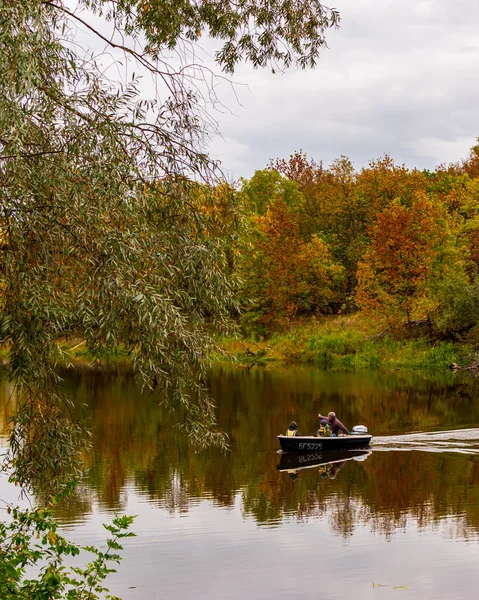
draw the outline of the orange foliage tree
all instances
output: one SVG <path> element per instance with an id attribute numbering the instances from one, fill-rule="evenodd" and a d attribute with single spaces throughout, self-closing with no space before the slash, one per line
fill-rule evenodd
<path id="1" fill-rule="evenodd" d="M 359 264 L 356 300 L 363 309 L 386 321 L 393 330 L 402 324 L 404 318 L 409 322 L 416 318 L 426 318 L 439 304 L 437 292 L 438 281 L 449 275 L 454 269 L 453 260 L 455 256 L 446 212 L 442 206 L 423 193 L 417 193 L 408 207 L 398 200 L 390 204 L 388 208 L 378 214 L 375 224 L 370 228 L 371 242 L 363 261 Z"/>
<path id="2" fill-rule="evenodd" d="M 361 170 L 356 179 L 358 193 L 369 208 L 368 220 L 371 224 L 377 213 L 383 210 L 393 201 L 397 198 L 401 198 L 404 204 L 410 204 L 417 192 L 426 191 L 427 177 L 423 171 L 409 170 L 403 165 L 396 165 L 392 158 L 386 154 L 381 159 L 370 161 L 368 167 Z"/>
<path id="3" fill-rule="evenodd" d="M 407 205 L 417 192 L 425 192 L 428 181 L 427 175 L 417 170 L 410 171 L 403 165 L 399 166 L 387 155 L 376 161 L 371 161 L 366 169 L 356 172 L 352 163 L 345 155 L 335 159 L 327 169 L 311 160 L 304 153 L 300 152 L 292 155 L 288 160 L 276 160 L 272 165 L 296 183 L 304 198 L 299 222 L 302 233 L 306 236 L 316 233 L 327 242 L 334 258 L 346 269 L 346 295 L 353 294 L 357 283 L 356 276 L 358 263 L 363 257 L 369 242 L 369 228 L 374 223 L 377 213 L 385 209 L 394 199 L 400 197 Z"/>
<path id="4" fill-rule="evenodd" d="M 301 151 L 290 156 L 289 160 L 277 160 L 270 164 L 294 182 L 305 198 L 298 215 L 298 222 L 302 236 L 309 240 L 313 235 L 317 235 L 327 243 L 335 260 L 345 268 L 346 281 L 345 292 L 350 293 L 355 284 L 355 275 L 358 258 L 364 251 L 362 207 L 358 205 L 358 198 L 355 188 L 356 173 L 350 160 L 345 155 L 334 161 L 327 169 L 311 160 Z"/>
<path id="5" fill-rule="evenodd" d="M 318 236 L 313 236 L 310 241 L 304 241 L 299 234 L 299 227 L 294 213 L 282 199 L 270 205 L 265 215 L 257 217 L 257 223 L 260 234 L 257 248 L 261 258 L 262 271 L 261 276 L 264 282 L 265 301 L 268 308 L 265 321 L 281 323 L 287 322 L 291 328 L 294 319 L 299 313 L 331 312 L 339 298 L 343 277 L 343 268 L 332 261 L 327 245 Z"/>
<path id="6" fill-rule="evenodd" d="M 465 173 L 469 175 L 473 179 L 479 179 L 479 137 L 475 139 L 477 143 L 471 148 L 469 156 L 462 164 L 462 168 Z"/>

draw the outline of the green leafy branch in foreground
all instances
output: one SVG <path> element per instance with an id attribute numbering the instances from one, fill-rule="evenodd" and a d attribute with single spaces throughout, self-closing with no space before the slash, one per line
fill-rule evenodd
<path id="1" fill-rule="evenodd" d="M 233 269 L 241 217 L 232 189 L 227 193 L 228 202 L 219 202 L 212 185 L 224 179 L 216 161 L 205 152 L 205 143 L 219 125 L 207 109 L 217 103 L 213 70 L 198 64 L 193 43 L 208 35 L 219 43 L 215 59 L 218 68 L 230 73 L 243 61 L 262 68 L 313 67 L 326 43 L 326 30 L 339 26 L 339 14 L 317 1 L 268 0 L 240 2 L 141 2 L 134 0 L 80 0 L 74 10 L 61 0 L 0 0 L 0 339 L 8 350 L 8 363 L 0 374 L 13 382 L 19 395 L 38 404 L 59 395 L 54 365 L 65 360 L 55 341 L 72 336 L 82 339 L 93 354 L 124 348 L 130 354 L 140 383 L 186 415 L 181 424 L 194 444 L 226 446 L 226 440 L 216 423 L 214 405 L 205 385 L 210 350 L 215 346 L 211 333 L 226 334 L 238 309 L 234 294 L 237 277 Z M 147 96 L 141 92 L 140 77 L 153 77 L 155 92 Z M 110 57 L 120 51 L 121 61 Z"/>
<path id="2" fill-rule="evenodd" d="M 7 504 L 6 509 L 8 520 L 0 522 L 0 597 L 4 600 L 53 600 L 57 599 L 80 600 L 93 600 L 101 598 L 114 598 L 103 585 L 105 578 L 116 570 L 109 565 L 113 562 L 119 563 L 121 558 L 118 552 L 123 549 L 118 540 L 136 535 L 128 530 L 135 517 L 129 516 L 115 517 L 110 525 L 104 524 L 105 529 L 112 535 L 107 540 L 107 550 L 103 551 L 92 546 L 80 546 L 73 544 L 57 533 L 58 525 L 47 508 L 36 508 L 24 510 Z M 66 557 L 73 557 L 79 555 L 81 551 L 91 552 L 95 558 L 84 567 L 67 567 L 63 564 Z M 35 573 L 34 578 L 30 579 L 26 575 Z"/>

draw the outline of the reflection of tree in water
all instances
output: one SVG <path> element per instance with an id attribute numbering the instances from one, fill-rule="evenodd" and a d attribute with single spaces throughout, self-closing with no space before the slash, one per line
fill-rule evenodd
<path id="1" fill-rule="evenodd" d="M 335 479 L 337 475 L 341 468 L 343 468 L 347 461 L 342 461 L 335 463 L 328 463 L 319 467 L 318 470 L 321 478 L 325 479 L 329 478 L 330 479 Z"/>
<path id="2" fill-rule="evenodd" d="M 188 486 L 184 486 L 178 477 L 174 476 L 169 487 L 166 492 L 166 496 L 160 504 L 164 507 L 171 513 L 187 513 L 190 506 L 191 496 L 188 492 Z"/>
<path id="3" fill-rule="evenodd" d="M 330 514 L 329 522 L 334 530 L 343 535 L 350 535 L 357 525 L 366 524 L 372 531 L 391 536 L 396 527 L 404 527 L 408 520 L 415 519 L 420 526 L 437 523 L 449 514 L 465 513 L 468 525 L 479 529 L 479 503 L 475 501 L 479 491 L 479 471 L 474 470 L 475 460 L 463 456 L 429 455 L 422 453 L 389 453 L 375 454 L 364 463 L 344 462 L 337 477 L 323 480 L 316 469 L 301 471 L 294 484 L 289 475 L 280 476 L 276 469 L 278 456 L 271 448 L 271 441 L 293 417 L 288 408 L 298 402 L 289 392 L 282 396 L 274 377 L 270 375 L 272 390 L 263 377 L 258 388 L 245 373 L 225 372 L 216 396 L 223 399 L 218 409 L 221 424 L 231 435 L 232 451 L 225 456 L 213 451 L 203 455 L 195 455 L 169 426 L 166 418 L 156 406 L 147 402 L 137 406 L 130 420 L 131 435 L 129 444 L 117 440 L 113 446 L 128 446 L 130 457 L 123 456 L 122 462 L 130 464 L 135 476 L 135 485 L 146 491 L 151 499 L 164 506 L 168 497 L 170 507 L 179 506 L 183 510 L 192 499 L 212 498 L 220 505 L 231 506 L 237 492 L 241 493 L 242 507 L 245 514 L 254 516 L 258 523 L 275 523 L 288 516 L 304 519 Z M 448 400 L 439 384 L 421 379 L 416 389 L 409 379 L 403 388 L 399 377 L 392 382 L 387 380 L 395 399 L 393 408 L 382 400 L 385 390 L 363 382 L 365 395 L 370 396 L 370 409 L 377 419 L 387 424 L 389 419 L 396 420 L 399 414 L 424 414 L 428 410 L 428 422 L 442 421 L 443 415 L 455 412 L 454 420 L 461 419 L 462 405 L 467 406 L 467 418 L 471 418 L 471 397 L 466 404 L 468 386 L 452 390 Z M 111 419 L 122 415 L 122 405 L 115 397 L 115 409 L 97 411 L 95 418 L 98 426 L 104 418 Z M 365 397 L 358 393 L 351 405 L 366 403 Z M 307 403 L 301 413 L 306 415 L 311 406 L 311 398 L 305 395 Z M 301 382 L 295 381 L 294 388 L 302 395 Z M 140 440 L 142 446 L 136 446 L 136 428 Z M 114 431 L 125 431 L 118 424 Z M 464 489 L 465 499 L 458 499 Z M 145 436 L 144 422 L 149 423 Z M 357 412 L 362 415 L 366 409 L 362 408 Z M 469 482 L 464 488 L 463 477 Z"/>
<path id="4" fill-rule="evenodd" d="M 348 460 L 334 478 L 322 478 L 318 468 L 302 470 L 294 483 L 288 474 L 277 472 L 276 434 L 281 432 L 298 410 L 305 415 L 311 413 L 312 400 L 306 393 L 317 383 L 295 379 L 289 391 L 282 377 L 258 373 L 258 381 L 244 373 L 225 372 L 220 375 L 222 393 L 216 390 L 221 426 L 230 433 L 231 451 L 223 454 L 215 450 L 195 455 L 152 396 L 140 394 L 130 375 L 79 373 L 65 382 L 69 396 L 89 404 L 88 412 L 93 433 L 93 447 L 84 455 L 89 484 L 78 490 L 78 499 L 55 509 L 66 518 L 89 514 L 92 498 L 112 509 L 121 509 L 129 488 L 140 490 L 152 504 L 173 512 L 184 512 L 202 499 L 212 500 L 216 505 L 230 507 L 240 498 L 243 513 L 264 524 L 275 525 L 289 518 L 306 520 L 324 518 L 335 533 L 349 537 L 357 527 L 365 526 L 374 533 L 388 536 L 414 522 L 420 527 L 442 527 L 450 537 L 476 537 L 479 530 L 479 460 L 474 456 L 409 452 L 374 452 L 363 464 Z M 427 423 L 465 424 L 479 417 L 479 408 L 475 399 L 475 382 L 449 389 L 449 400 L 437 381 L 430 384 L 421 378 L 416 389 L 411 378 L 403 388 L 399 377 L 387 382 L 391 395 L 386 403 L 385 390 L 374 378 L 359 378 L 355 396 L 349 388 L 339 391 L 335 405 L 347 424 L 365 419 L 381 422 L 383 428 L 398 427 L 392 422 L 402 414 L 403 423 L 415 422 L 416 414 L 427 415 Z M 329 407 L 332 403 L 325 387 L 325 399 L 315 400 L 312 404 Z M 342 405 L 345 396 L 350 400 L 351 406 Z M 341 380 L 334 380 L 334 385 L 340 389 Z M 444 423 L 444 415 L 455 415 Z M 308 430 L 306 418 L 301 429 Z M 448 515 L 464 515 L 454 520 Z M 311 418 L 311 429 L 317 423 Z"/>
<path id="5" fill-rule="evenodd" d="M 84 522 L 86 516 L 90 515 L 93 511 L 93 498 L 91 494 L 84 484 L 80 483 L 71 492 L 52 508 L 52 512 L 54 512 L 55 516 L 59 523 L 65 523 L 69 525 L 80 524 Z"/>
<path id="6" fill-rule="evenodd" d="M 61 395 L 54 392 L 48 394 L 26 388 L 16 394 L 16 412 L 10 424 L 9 439 L 10 444 L 6 463 L 14 474 L 17 484 L 44 502 L 69 487 L 72 482 L 80 478 L 83 470 L 82 454 L 88 443 L 86 435 L 73 413 L 72 407 L 67 404 Z"/>
<path id="7" fill-rule="evenodd" d="M 435 527 L 451 538 L 477 538 L 479 530 L 479 495 L 478 462 L 476 457 L 418 452 L 374 452 L 365 464 L 356 465 L 352 460 L 334 482 L 321 480 L 314 494 L 309 490 L 316 475 L 305 471 L 300 474 L 305 479 L 296 483 L 297 514 L 302 520 L 326 516 L 333 530 L 344 535 L 350 534 L 357 526 L 366 525 L 371 532 L 389 537 L 399 529 L 404 529 L 413 522 L 420 528 Z M 291 507 L 283 506 L 284 514 L 291 512 Z"/>
<path id="8" fill-rule="evenodd" d="M 329 526 L 333 532 L 346 538 L 351 536 L 359 523 L 364 522 L 363 518 L 364 508 L 361 503 L 354 499 L 346 496 L 334 497 L 330 496 L 321 500 L 316 496 L 309 499 L 309 501 L 301 505 L 297 513 L 298 519 L 305 521 L 320 518 L 326 520 Z"/>

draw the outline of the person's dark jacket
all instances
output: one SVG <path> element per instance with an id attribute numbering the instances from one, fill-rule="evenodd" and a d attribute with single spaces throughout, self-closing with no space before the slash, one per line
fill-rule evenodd
<path id="1" fill-rule="evenodd" d="M 336 417 L 333 419 L 328 418 L 330 417 L 319 415 L 319 418 L 323 418 L 327 420 L 327 422 L 331 428 L 332 432 L 337 435 L 340 431 L 348 435 L 350 434 L 349 430 L 344 426 L 340 420 Z"/>

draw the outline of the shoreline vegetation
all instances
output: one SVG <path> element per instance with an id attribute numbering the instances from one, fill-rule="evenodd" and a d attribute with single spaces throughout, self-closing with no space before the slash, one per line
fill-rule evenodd
<path id="1" fill-rule="evenodd" d="M 266 339 L 226 338 L 218 343 L 223 352 L 217 356 L 219 360 L 231 362 L 243 368 L 249 368 L 271 364 L 306 365 L 314 366 L 324 370 L 350 370 L 355 371 L 374 370 L 382 368 L 412 370 L 418 369 L 431 370 L 441 370 L 450 369 L 453 364 L 457 366 L 456 370 L 466 368 L 475 362 L 474 344 L 468 340 L 457 342 L 432 339 L 422 332 L 412 334 L 406 329 L 402 335 L 386 330 L 376 331 L 358 315 L 326 317 L 320 320 L 311 320 L 290 330 L 276 333 Z"/>
<path id="2" fill-rule="evenodd" d="M 263 367 L 284 365 L 313 366 L 323 370 L 341 370 L 358 371 L 382 369 L 427 370 L 462 370 L 474 368 L 478 359 L 475 349 L 476 345 L 472 339 L 454 341 L 431 339 L 419 325 L 413 333 L 406 327 L 401 334 L 387 330 L 377 331 L 360 314 L 323 317 L 319 319 L 312 318 L 284 331 L 278 331 L 266 337 L 246 337 L 239 335 L 217 339 L 217 350 L 211 357 L 214 363 L 225 363 L 242 368 L 250 369 L 256 366 Z M 63 367 L 88 368 L 126 367 L 132 363 L 127 351 L 120 347 L 116 351 L 107 350 L 93 353 L 87 348 L 85 340 L 73 338 L 69 340 L 59 340 L 57 344 L 61 358 L 57 363 Z M 0 359 L 8 360 L 8 348 L 0 345 Z"/>

